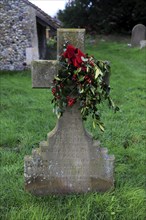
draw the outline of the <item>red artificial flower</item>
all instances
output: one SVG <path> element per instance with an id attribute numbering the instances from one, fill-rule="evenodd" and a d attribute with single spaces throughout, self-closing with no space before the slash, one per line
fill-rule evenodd
<path id="1" fill-rule="evenodd" d="M 81 65 L 83 62 L 82 58 L 80 57 L 84 57 L 86 56 L 82 51 L 77 48 L 76 48 L 73 46 L 69 44 L 70 45 L 68 45 L 66 50 L 63 54 L 64 57 L 69 59 L 69 64 L 72 64 L 76 67 L 81 67 Z"/>
<path id="2" fill-rule="evenodd" d="M 74 57 L 75 57 L 75 49 L 77 49 L 73 46 L 69 44 L 66 49 L 66 50 L 63 54 L 64 57 L 70 59 Z"/>

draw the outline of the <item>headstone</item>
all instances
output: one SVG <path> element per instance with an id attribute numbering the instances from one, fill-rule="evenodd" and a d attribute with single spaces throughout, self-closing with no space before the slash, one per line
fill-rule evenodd
<path id="1" fill-rule="evenodd" d="M 99 141 L 95 141 L 89 133 L 84 128 L 79 108 L 79 104 L 77 103 L 72 107 L 68 107 L 61 118 L 59 119 L 55 128 L 48 135 L 46 141 L 41 141 L 38 148 L 33 150 L 31 156 L 25 156 L 24 165 L 25 189 L 30 192 L 36 195 L 61 194 L 96 192 L 103 192 L 109 190 L 114 187 L 113 171 L 114 159 L 114 155 L 108 155 L 107 149 L 101 147 Z M 33 87 L 41 88 L 45 88 L 49 87 L 55 74 L 57 74 L 57 65 L 58 61 L 34 61 L 32 64 L 32 73 Z M 62 51 L 62 47 L 65 41 L 68 41 L 76 47 L 80 47 L 83 51 L 85 29 L 58 29 L 57 37 L 58 47 L 58 54 Z"/>
<path id="2" fill-rule="evenodd" d="M 132 30 L 131 44 L 134 48 L 135 47 L 139 46 L 140 48 L 140 41 L 142 40 L 146 40 L 146 27 L 142 24 L 137 24 Z"/>

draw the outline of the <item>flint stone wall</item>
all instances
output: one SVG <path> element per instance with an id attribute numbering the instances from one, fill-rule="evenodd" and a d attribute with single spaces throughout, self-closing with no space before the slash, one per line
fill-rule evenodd
<path id="1" fill-rule="evenodd" d="M 0 3 L 0 19 L 1 17 L 0 24 L 0 70 L 22 70 L 26 68 L 29 63 L 30 59 L 38 59 L 39 57 L 38 52 L 38 48 L 37 44 L 38 44 L 36 24 L 36 20 L 35 9 L 28 5 L 22 0 L 1 0 Z"/>

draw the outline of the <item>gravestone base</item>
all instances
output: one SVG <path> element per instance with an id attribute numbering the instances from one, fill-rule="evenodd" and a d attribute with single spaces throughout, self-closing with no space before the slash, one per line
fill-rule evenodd
<path id="1" fill-rule="evenodd" d="M 104 192 L 109 190 L 114 187 L 113 169 L 114 161 L 114 155 L 108 155 L 107 148 L 101 148 L 99 141 L 94 141 L 92 137 L 84 128 L 81 117 L 80 112 L 76 103 L 72 108 L 68 108 L 60 119 L 59 119 L 57 124 L 53 131 L 51 131 L 48 135 L 47 141 L 41 142 L 39 148 L 32 150 L 32 156 L 25 156 L 24 165 L 25 189 L 33 194 L 38 195 L 61 194 L 81 193 L 92 192 Z"/>

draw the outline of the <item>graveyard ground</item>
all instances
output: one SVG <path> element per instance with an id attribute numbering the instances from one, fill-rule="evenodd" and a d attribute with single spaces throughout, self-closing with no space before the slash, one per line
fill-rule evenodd
<path id="1" fill-rule="evenodd" d="M 101 143 L 109 149 L 110 154 L 114 154 L 116 158 L 115 163 L 115 189 L 109 192 L 103 194 L 99 193 L 91 193 L 83 195 L 55 196 L 35 197 L 24 191 L 23 164 L 24 155 L 31 154 L 32 149 L 38 147 L 39 142 L 46 139 L 47 133 L 52 130 L 55 125 L 56 118 L 52 111 L 52 106 L 50 103 L 52 96 L 50 91 L 45 89 L 41 90 L 31 88 L 31 78 L 30 71 L 16 72 L 1 72 L 0 76 L 1 78 L 1 125 L 0 130 L 1 136 L 0 140 L 1 166 L 0 171 L 1 175 L 0 186 L 1 184 L 0 197 L 1 201 L 0 208 L 0 219 L 5 220 L 104 220 L 145 220 L 145 210 L 144 201 L 145 197 L 144 188 L 145 177 L 144 179 L 145 169 L 144 165 L 145 157 L 145 124 L 146 116 L 145 112 L 146 106 L 146 95 L 145 91 L 146 75 L 146 63 L 145 65 L 146 50 L 137 48 L 129 48 L 126 43 L 101 41 L 92 42 L 88 40 L 86 47 L 88 54 L 94 54 L 97 59 L 110 60 L 112 69 L 111 82 L 111 94 L 116 104 L 120 107 L 120 111 L 115 114 L 104 105 L 102 108 L 102 118 L 106 127 L 104 134 L 97 127 L 94 131 L 90 118 L 85 124 L 88 130 L 93 133 L 94 137 L 100 139 Z"/>

